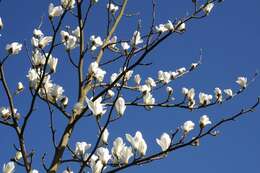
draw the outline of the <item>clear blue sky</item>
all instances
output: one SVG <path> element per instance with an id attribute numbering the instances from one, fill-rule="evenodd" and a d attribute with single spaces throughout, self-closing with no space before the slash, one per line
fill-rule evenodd
<path id="1" fill-rule="evenodd" d="M 173 70 L 179 67 L 186 66 L 198 59 L 199 49 L 203 48 L 203 64 L 198 70 L 170 84 L 179 96 L 182 87 L 193 87 L 198 91 L 212 93 L 215 87 L 228 88 L 238 88 L 235 83 L 236 77 L 243 75 L 250 78 L 256 70 L 260 70 L 260 58 L 259 47 L 260 43 L 259 0 L 240 1 L 226 1 L 214 9 L 210 16 L 205 19 L 189 22 L 187 26 L 187 32 L 180 36 L 174 36 L 163 43 L 147 58 L 146 62 L 152 62 L 153 66 L 136 69 L 146 77 L 150 76 L 155 77 L 158 70 Z M 260 120 L 258 107 L 257 111 L 232 123 L 220 127 L 221 135 L 215 138 L 209 137 L 201 141 L 201 146 L 197 148 L 187 148 L 171 153 L 166 159 L 152 163 L 146 166 L 130 168 L 124 173 L 137 172 L 195 172 L 226 173 L 230 172 L 243 173 L 247 172 L 254 173 L 260 173 L 259 160 L 260 151 L 259 147 L 260 139 L 259 133 L 260 129 L 259 124 Z M 145 111 L 141 108 L 129 108 L 123 118 L 109 128 L 111 133 L 110 142 L 118 136 L 122 136 L 126 133 L 133 133 L 140 129 L 148 143 L 148 153 L 160 150 L 155 142 L 155 138 L 160 136 L 162 132 L 166 132 L 179 126 L 185 121 L 191 119 L 197 123 L 200 115 L 207 114 L 216 122 L 226 115 L 230 115 L 237 112 L 244 106 L 253 104 L 260 93 L 260 78 L 255 83 L 249 87 L 247 91 L 233 100 L 223 105 L 217 105 L 207 110 L 190 112 L 177 109 L 155 109 L 149 112 Z M 0 57 L 4 56 L 6 43 L 17 41 L 29 43 L 33 29 L 38 26 L 41 15 L 45 16 L 42 29 L 46 33 L 50 33 L 50 26 L 46 18 L 49 1 L 41 0 L 3 0 L 0 4 L 0 15 L 4 21 L 5 27 L 0 38 Z M 47 152 L 47 159 L 52 157 L 50 132 L 48 128 L 49 118 L 46 105 L 39 101 L 36 105 L 37 109 L 33 115 L 26 132 L 26 140 L 28 144 L 28 149 L 36 149 L 34 165 L 36 169 L 43 170 L 40 164 L 40 158 L 43 152 Z M 178 0 L 158 0 L 156 24 L 162 23 L 168 20 L 183 16 L 192 9 L 191 0 L 182 1 Z M 60 48 L 54 54 L 59 60 L 58 72 L 53 76 L 55 82 L 64 85 L 65 93 L 75 101 L 75 91 L 77 83 L 75 79 L 75 73 L 67 62 L 67 58 Z M 10 58 L 6 68 L 7 72 L 9 85 L 14 89 L 17 81 L 22 81 L 27 86 L 26 76 L 29 66 L 25 51 L 18 56 Z M 94 119 L 86 118 L 77 126 L 70 144 L 73 148 L 76 141 L 86 141 L 94 144 L 96 136 L 96 127 Z M 15 141 L 15 133 L 9 129 L 0 125 L 0 166 L 15 154 L 12 145 Z M 93 12 L 94 16 L 90 17 L 89 26 L 87 37 L 93 34 L 104 36 L 105 30 L 104 16 L 101 11 L 105 9 L 106 1 L 102 0 Z M 146 31 L 151 15 L 151 5 L 150 1 L 131 0 L 127 12 L 140 12 L 143 26 L 142 33 Z M 120 38 L 129 38 L 137 24 L 137 17 L 124 20 L 116 32 Z M 16 98 L 15 105 L 22 114 L 26 112 L 30 99 L 28 87 L 24 93 Z M 55 120 L 58 136 L 62 131 L 65 121 L 56 111 L 57 115 Z M 1 85 L 0 87 L 0 106 L 7 104 Z M 64 25 L 77 26 L 70 16 Z M 112 69 L 106 69 L 110 73 L 119 71 Z M 23 172 L 19 168 L 16 172 Z M 60 1 L 54 1 L 55 5 Z"/>

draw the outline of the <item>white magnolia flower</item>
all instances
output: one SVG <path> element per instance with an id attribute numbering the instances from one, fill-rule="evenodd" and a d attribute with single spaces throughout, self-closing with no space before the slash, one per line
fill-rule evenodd
<path id="1" fill-rule="evenodd" d="M 124 143 L 122 138 L 120 137 L 119 137 L 115 139 L 113 143 L 113 147 L 111 151 L 113 156 L 113 161 L 114 163 L 118 163 L 123 162 L 121 163 L 127 164 L 129 160 L 133 155 L 132 148 L 130 147 L 125 146 L 125 143 Z"/>
<path id="2" fill-rule="evenodd" d="M 134 155 L 132 151 L 132 148 L 130 147 L 124 146 L 123 149 L 122 148 L 120 155 L 121 153 L 120 158 L 121 161 L 123 162 L 121 163 L 128 164 L 130 158 Z"/>
<path id="3" fill-rule="evenodd" d="M 103 41 L 102 41 L 101 37 L 98 36 L 97 38 L 95 35 L 92 35 L 90 38 L 91 44 L 92 42 L 91 51 L 93 51 L 97 49 L 97 48 L 103 45 Z"/>
<path id="4" fill-rule="evenodd" d="M 3 173 L 14 173 L 15 169 L 15 163 L 12 161 L 8 162 L 8 163 L 3 165 Z"/>
<path id="5" fill-rule="evenodd" d="M 233 97 L 233 91 L 230 89 L 225 89 L 224 92 L 227 96 L 232 97 Z"/>
<path id="6" fill-rule="evenodd" d="M 6 51 L 9 51 L 7 52 L 13 55 L 15 55 L 19 53 L 22 49 L 22 44 L 21 44 L 17 42 L 12 42 L 14 43 L 8 44 L 6 46 Z"/>
<path id="7" fill-rule="evenodd" d="M 215 90 L 214 91 L 217 102 L 222 102 L 222 92 L 220 88 L 215 88 Z"/>
<path id="8" fill-rule="evenodd" d="M 146 81 L 144 82 L 151 87 L 151 88 L 156 87 L 156 83 L 153 78 L 149 77 L 148 77 Z"/>
<path id="9" fill-rule="evenodd" d="M 39 173 L 39 171 L 35 169 L 34 169 L 29 172 L 31 173 Z"/>
<path id="10" fill-rule="evenodd" d="M 135 31 L 133 34 L 131 41 L 131 44 L 135 46 L 139 44 L 143 43 L 143 41 L 141 37 L 141 35 L 139 31 Z"/>
<path id="11" fill-rule="evenodd" d="M 124 114 L 126 108 L 125 101 L 123 97 L 119 97 L 116 101 L 115 103 L 115 107 L 118 115 L 121 116 Z"/>
<path id="12" fill-rule="evenodd" d="M 204 115 L 200 117 L 200 127 L 203 128 L 207 125 L 212 124 L 212 123 L 207 115 Z"/>
<path id="13" fill-rule="evenodd" d="M 192 63 L 191 65 L 191 69 L 196 69 L 194 68 L 198 67 L 199 63 Z"/>
<path id="14" fill-rule="evenodd" d="M 136 85 L 140 85 L 141 81 L 141 77 L 140 74 L 136 74 L 134 77 L 134 82 L 135 80 Z"/>
<path id="15" fill-rule="evenodd" d="M 85 153 L 91 146 L 92 145 L 85 142 L 77 142 L 76 145 L 75 150 L 75 154 L 78 156 L 84 156 Z"/>
<path id="16" fill-rule="evenodd" d="M 166 28 L 164 24 L 160 24 L 159 26 L 155 26 L 155 31 L 159 33 L 163 33 L 168 31 L 168 29 Z"/>
<path id="17" fill-rule="evenodd" d="M 156 140 L 157 144 L 161 147 L 162 151 L 165 151 L 170 147 L 171 143 L 171 138 L 167 133 L 163 133 L 160 138 L 160 139 L 157 138 Z"/>
<path id="18" fill-rule="evenodd" d="M 68 39 L 65 43 L 64 41 L 64 45 L 66 49 L 66 50 L 70 50 L 75 48 L 76 46 L 77 48 L 77 37 L 73 36 L 74 35 L 69 35 Z"/>
<path id="19" fill-rule="evenodd" d="M 159 72 L 158 70 L 158 79 L 162 82 L 166 84 L 170 82 L 171 80 L 171 73 L 167 72 L 164 72 L 160 70 Z"/>
<path id="20" fill-rule="evenodd" d="M 181 32 L 185 31 L 186 29 L 186 24 L 184 22 L 180 21 L 177 23 L 177 27 L 178 26 L 176 29 Z"/>
<path id="21" fill-rule="evenodd" d="M 185 87 L 183 87 L 182 90 L 182 94 L 186 96 L 188 95 L 189 89 L 188 89 Z"/>
<path id="22" fill-rule="evenodd" d="M 108 4 L 107 5 L 107 10 L 108 8 L 110 13 L 116 13 L 114 12 L 118 11 L 119 7 L 112 3 Z"/>
<path id="23" fill-rule="evenodd" d="M 39 38 L 43 37 L 44 36 L 43 32 L 39 29 L 34 29 L 33 34 L 34 37 Z"/>
<path id="24" fill-rule="evenodd" d="M 101 160 L 98 160 L 98 161 L 94 163 L 93 161 L 93 163 L 91 169 L 92 167 L 92 173 L 101 173 L 103 169 L 104 166 Z"/>
<path id="25" fill-rule="evenodd" d="M 110 156 L 109 151 L 107 148 L 101 147 L 97 149 L 96 152 L 97 157 L 98 155 L 99 160 L 101 160 L 102 164 L 105 165 L 106 165 L 111 158 L 111 154 Z"/>
<path id="26" fill-rule="evenodd" d="M 195 90 L 196 89 L 192 88 L 188 90 L 187 96 L 188 100 L 194 100 L 195 94 Z"/>
<path id="27" fill-rule="evenodd" d="M 204 12 L 208 15 L 210 13 L 214 6 L 214 3 L 208 3 L 203 9 Z"/>
<path id="28" fill-rule="evenodd" d="M 141 156 L 144 156 L 146 153 L 147 149 L 147 145 L 145 141 L 142 136 L 142 133 L 139 131 L 137 131 L 134 137 L 129 134 L 126 134 L 126 138 L 130 143 L 135 150 L 139 152 Z"/>
<path id="29" fill-rule="evenodd" d="M 122 138 L 121 137 L 117 137 L 113 142 L 113 146 L 111 150 L 113 157 L 115 162 L 120 161 L 121 153 L 122 150 L 125 145 Z"/>
<path id="30" fill-rule="evenodd" d="M 22 159 L 23 155 L 22 157 L 22 152 L 21 151 L 17 151 L 15 157 L 16 162 L 17 161 L 21 159 Z"/>
<path id="31" fill-rule="evenodd" d="M 171 73 L 171 77 L 172 79 L 176 79 L 178 77 L 179 73 L 174 71 L 173 72 L 169 72 Z"/>
<path id="32" fill-rule="evenodd" d="M 90 100 L 87 98 L 86 99 L 87 104 L 89 109 L 90 109 L 93 114 L 94 115 L 98 117 L 103 115 L 104 113 L 105 115 L 106 109 L 104 106 L 105 105 L 101 103 L 102 101 L 102 97 L 99 97 L 99 98 L 94 101 L 94 102 Z"/>
<path id="33" fill-rule="evenodd" d="M 94 73 L 94 77 L 100 82 L 102 82 L 106 73 L 106 71 L 105 71 L 100 68 L 99 67 L 98 63 L 95 61 L 94 63 L 93 61 L 90 65 L 88 71 L 89 69 L 89 73 Z"/>
<path id="34" fill-rule="evenodd" d="M 56 101 L 62 98 L 62 97 L 64 90 L 62 86 L 55 84 L 53 84 L 49 91 L 49 93 Z"/>
<path id="35" fill-rule="evenodd" d="M 24 86 L 23 86 L 22 82 L 18 82 L 16 90 L 16 93 L 19 93 L 23 91 L 24 90 Z"/>
<path id="36" fill-rule="evenodd" d="M 53 5 L 55 4 L 51 3 L 50 2 L 48 11 L 49 15 L 50 18 L 61 16 L 63 14 L 63 10 L 62 6 L 55 6 Z"/>
<path id="37" fill-rule="evenodd" d="M 101 141 L 105 144 L 109 143 L 108 142 L 109 132 L 107 128 L 105 128 L 101 138 Z"/>
<path id="38" fill-rule="evenodd" d="M 65 170 L 61 173 L 72 173 L 74 172 L 68 169 Z"/>
<path id="39" fill-rule="evenodd" d="M 155 102 L 155 98 L 153 98 L 152 94 L 149 92 L 148 92 L 144 95 L 143 100 L 145 105 L 147 105 L 146 108 L 150 109 L 154 107 L 152 106 Z"/>
<path id="40" fill-rule="evenodd" d="M 184 133 L 188 133 L 192 130 L 194 129 L 195 125 L 192 121 L 188 120 L 190 121 L 186 121 L 183 125 L 182 128 L 184 131 Z"/>
<path id="41" fill-rule="evenodd" d="M 174 26 L 170 20 L 168 20 L 168 23 L 164 24 L 164 27 L 169 31 L 174 31 Z"/>
<path id="42" fill-rule="evenodd" d="M 168 94 L 168 95 L 172 95 L 173 93 L 173 88 L 169 86 L 168 87 L 167 85 L 166 90 Z"/>
<path id="43" fill-rule="evenodd" d="M 138 88 L 140 92 L 143 92 L 141 93 L 145 94 L 150 92 L 152 88 L 151 89 L 150 85 L 145 84 L 145 85 L 138 86 L 140 87 Z"/>
<path id="44" fill-rule="evenodd" d="M 48 66 L 49 64 L 50 69 L 52 72 L 56 72 L 56 70 L 58 62 L 58 58 L 57 58 L 50 56 L 48 62 Z"/>
<path id="45" fill-rule="evenodd" d="M 62 106 L 65 107 L 68 105 L 69 99 L 67 96 L 63 96 L 60 100 Z"/>
<path id="46" fill-rule="evenodd" d="M 127 50 L 131 47 L 130 46 L 127 42 L 123 42 L 122 41 L 121 46 L 123 49 L 123 50 Z"/>
<path id="47" fill-rule="evenodd" d="M 10 117 L 11 113 L 8 108 L 2 107 L 0 109 L 0 116 L 4 119 L 8 119 Z"/>
<path id="48" fill-rule="evenodd" d="M 43 37 L 39 40 L 38 45 L 38 47 L 42 49 L 46 47 L 48 45 L 49 45 L 50 42 L 52 42 L 53 38 L 52 36 L 46 36 L 44 37 Z"/>
<path id="49" fill-rule="evenodd" d="M 33 51 L 32 58 L 32 62 L 34 66 L 38 67 L 39 66 L 43 66 L 45 64 L 46 60 L 45 56 L 43 55 L 42 54 L 38 49 L 37 49 Z"/>
<path id="50" fill-rule="evenodd" d="M 1 16 L 0 19 L 0 30 L 3 29 L 3 25 L 4 27 Z"/>
<path id="51" fill-rule="evenodd" d="M 78 25 L 76 29 L 72 31 L 72 34 L 78 38 L 80 38 L 80 29 Z"/>
<path id="52" fill-rule="evenodd" d="M 238 77 L 236 81 L 237 84 L 242 88 L 246 88 L 247 84 L 247 78 L 245 77 Z"/>
<path id="53" fill-rule="evenodd" d="M 61 4 L 63 8 L 67 9 L 71 9 L 75 7 L 75 0 L 61 0 Z"/>
<path id="54" fill-rule="evenodd" d="M 211 101 L 213 97 L 211 96 L 213 95 L 209 95 L 201 92 L 200 94 L 199 92 L 199 98 L 200 104 L 205 106 L 206 105 L 210 104 Z"/>
<path id="55" fill-rule="evenodd" d="M 182 75 L 187 71 L 185 67 L 182 67 L 178 69 L 175 71 L 179 74 L 177 75 Z"/>
<path id="56" fill-rule="evenodd" d="M 111 90 L 111 89 L 107 91 L 107 93 L 110 98 L 113 97 L 114 97 L 115 94 L 113 90 Z"/>

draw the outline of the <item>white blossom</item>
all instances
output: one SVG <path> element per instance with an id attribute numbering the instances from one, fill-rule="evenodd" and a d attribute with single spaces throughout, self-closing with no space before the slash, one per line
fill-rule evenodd
<path id="1" fill-rule="evenodd" d="M 146 153 L 147 149 L 147 145 L 145 141 L 142 136 L 142 133 L 139 131 L 137 131 L 134 137 L 129 134 L 126 134 L 126 138 L 135 150 L 139 152 L 141 156 L 144 156 Z"/>
<path id="2" fill-rule="evenodd" d="M 146 81 L 144 82 L 151 87 L 151 88 L 156 87 L 156 83 L 153 78 L 149 77 L 148 77 Z"/>
<path id="3" fill-rule="evenodd" d="M 43 37 L 44 36 L 43 32 L 39 29 L 34 29 L 33 34 L 34 37 L 39 38 Z"/>
<path id="4" fill-rule="evenodd" d="M 208 15 L 210 13 L 214 6 L 214 3 L 208 3 L 203 9 L 204 12 Z"/>
<path id="5" fill-rule="evenodd" d="M 155 98 L 153 98 L 152 94 L 149 92 L 148 92 L 144 95 L 143 100 L 145 105 L 147 105 L 146 108 L 150 109 L 154 107 L 152 106 L 155 102 Z"/>
<path id="6" fill-rule="evenodd" d="M 118 11 L 119 7 L 116 5 L 112 3 L 108 4 L 107 5 L 107 10 L 108 8 L 110 13 L 116 13 L 114 12 Z"/>
<path id="7" fill-rule="evenodd" d="M 141 35 L 139 31 L 135 31 L 133 35 L 131 40 L 131 44 L 135 46 L 139 44 L 143 43 L 143 41 L 141 37 Z"/>
<path id="8" fill-rule="evenodd" d="M 177 27 L 178 26 L 176 29 L 181 32 L 185 31 L 186 29 L 186 24 L 184 22 L 180 21 L 177 23 Z"/>
<path id="9" fill-rule="evenodd" d="M 182 94 L 186 96 L 188 95 L 189 89 L 188 89 L 185 87 L 183 87 L 182 90 Z"/>
<path id="10" fill-rule="evenodd" d="M 75 0 L 61 0 L 61 4 L 64 9 L 71 9 L 75 7 Z"/>
<path id="11" fill-rule="evenodd" d="M 164 25 L 165 28 L 169 31 L 174 31 L 174 26 L 170 20 L 167 20 L 169 21 L 165 24 Z"/>
<path id="12" fill-rule="evenodd" d="M 247 78 L 245 77 L 238 77 L 236 81 L 237 84 L 242 88 L 246 88 L 247 84 Z"/>
<path id="13" fill-rule="evenodd" d="M 15 163 L 12 161 L 8 162 L 8 163 L 3 165 L 3 173 L 13 173 L 15 170 Z"/>
<path id="14" fill-rule="evenodd" d="M 132 151 L 132 148 L 130 147 L 124 146 L 122 150 L 121 151 L 120 155 L 120 159 L 124 164 L 128 164 L 130 158 L 134 155 Z"/>
<path id="15" fill-rule="evenodd" d="M 110 97 L 114 97 L 115 94 L 113 90 L 112 91 L 111 89 L 107 91 L 108 96 Z"/>
<path id="16" fill-rule="evenodd" d="M 64 96 L 60 99 L 60 101 L 63 107 L 66 107 L 68 105 L 69 99 L 68 97 Z"/>
<path id="17" fill-rule="evenodd" d="M 189 133 L 190 131 L 194 129 L 195 125 L 192 121 L 188 120 L 190 121 L 187 121 L 183 124 L 182 129 L 183 129 L 185 133 Z"/>
<path id="18" fill-rule="evenodd" d="M 97 49 L 97 48 L 103 45 L 103 41 L 102 41 L 101 37 L 97 36 L 97 37 L 94 35 L 93 34 L 90 38 L 91 44 L 92 42 L 91 51 L 93 51 Z"/>
<path id="19" fill-rule="evenodd" d="M 22 157 L 22 152 L 21 151 L 17 151 L 15 155 L 15 160 L 17 161 L 21 159 L 22 159 L 23 155 Z"/>
<path id="20" fill-rule="evenodd" d="M 61 16 L 63 14 L 63 10 L 62 6 L 55 6 L 53 5 L 55 4 L 51 3 L 50 2 L 48 11 L 49 15 L 50 18 Z"/>
<path id="21" fill-rule="evenodd" d="M 112 83 L 117 79 L 118 75 L 117 73 L 113 73 L 110 78 L 110 83 Z"/>
<path id="22" fill-rule="evenodd" d="M 4 24 L 3 23 L 1 16 L 0 18 L 0 30 L 3 29 Z"/>
<path id="23" fill-rule="evenodd" d="M 102 164 L 105 165 L 106 165 L 111 158 L 111 154 L 110 156 L 109 151 L 107 148 L 101 147 L 96 150 L 96 154 L 99 158 L 100 161 L 101 159 Z"/>
<path id="24" fill-rule="evenodd" d="M 41 38 L 38 43 L 38 47 L 42 49 L 44 48 L 48 45 L 49 45 L 50 42 L 52 42 L 53 38 L 52 36 L 46 36 L 42 38 Z"/>
<path id="25" fill-rule="evenodd" d="M 151 89 L 150 85 L 145 84 L 140 86 L 139 85 L 139 89 L 138 87 L 139 91 L 140 91 L 144 94 L 148 93 L 152 90 Z"/>
<path id="26" fill-rule="evenodd" d="M 19 53 L 22 49 L 22 44 L 21 44 L 17 42 L 12 42 L 14 43 L 8 44 L 6 46 L 6 52 L 7 50 L 10 54 L 14 55 L 19 54 Z"/>
<path id="27" fill-rule="evenodd" d="M 222 92 L 220 88 L 215 88 L 215 90 L 214 91 L 217 102 L 222 102 Z"/>
<path id="28" fill-rule="evenodd" d="M 103 165 L 101 160 L 96 161 L 98 162 L 93 163 L 91 169 L 92 167 L 92 173 L 101 173 L 104 166 Z"/>
<path id="29" fill-rule="evenodd" d="M 206 105 L 210 104 L 211 101 L 213 97 L 211 96 L 213 95 L 209 95 L 201 92 L 200 94 L 199 92 L 199 98 L 200 104 L 205 106 Z"/>
<path id="30" fill-rule="evenodd" d="M 200 127 L 203 128 L 207 125 L 212 124 L 212 123 L 207 115 L 204 115 L 200 117 Z"/>
<path id="31" fill-rule="evenodd" d="M 18 82 L 17 86 L 16 91 L 17 94 L 23 91 L 24 90 L 24 86 L 23 86 L 22 82 Z"/>
<path id="32" fill-rule="evenodd" d="M 75 151 L 74 151 L 77 156 L 84 156 L 85 153 L 91 146 L 92 145 L 85 142 L 77 142 L 76 144 Z"/>
<path id="33" fill-rule="evenodd" d="M 159 26 L 155 26 L 155 31 L 159 33 L 163 33 L 168 31 L 168 29 L 166 28 L 164 24 L 160 24 Z"/>
<path id="34" fill-rule="evenodd" d="M 104 113 L 105 115 L 106 109 L 104 106 L 105 105 L 101 103 L 102 101 L 102 97 L 100 97 L 94 101 L 92 101 L 87 98 L 86 99 L 87 104 L 89 109 L 90 109 L 93 114 L 94 115 L 98 117 L 98 116 L 102 116 Z"/>
<path id="35" fill-rule="evenodd" d="M 29 172 L 32 173 L 39 173 L 39 171 L 35 169 L 33 169 Z"/>
<path id="36" fill-rule="evenodd" d="M 232 97 L 233 97 L 233 91 L 230 89 L 225 89 L 224 92 L 227 96 Z"/>
<path id="37" fill-rule="evenodd" d="M 116 101 L 115 103 L 115 107 L 118 115 L 122 116 L 124 113 L 126 108 L 125 101 L 123 97 L 119 97 Z"/>
<path id="38" fill-rule="evenodd" d="M 107 128 L 105 128 L 102 135 L 101 140 L 104 144 L 107 144 L 108 142 L 109 132 Z"/>
<path id="39" fill-rule="evenodd" d="M 58 58 L 57 58 L 50 56 L 48 62 L 48 66 L 49 64 L 50 69 L 52 72 L 56 72 L 56 70 L 58 62 Z"/>
<path id="40" fill-rule="evenodd" d="M 157 138 L 156 140 L 157 144 L 161 147 L 162 151 L 165 151 L 170 147 L 171 143 L 171 138 L 167 133 L 163 133 L 160 138 L 160 139 Z"/>
<path id="41" fill-rule="evenodd" d="M 49 91 L 49 93 L 56 101 L 62 98 L 62 97 L 64 90 L 62 86 L 55 84 L 53 84 Z"/>
<path id="42" fill-rule="evenodd" d="M 121 46 L 123 49 L 123 50 L 127 50 L 131 47 L 130 46 L 127 42 L 123 42 L 122 41 Z"/>
<path id="43" fill-rule="evenodd" d="M 166 90 L 168 94 L 168 95 L 172 95 L 173 93 L 173 88 L 169 86 L 168 87 L 167 85 Z"/>

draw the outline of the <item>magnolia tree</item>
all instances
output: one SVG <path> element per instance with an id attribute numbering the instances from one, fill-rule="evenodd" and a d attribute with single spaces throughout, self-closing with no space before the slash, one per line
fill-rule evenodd
<path id="1" fill-rule="evenodd" d="M 125 12 L 129 0 L 122 0 L 118 1 L 108 0 L 106 8 L 107 18 L 106 36 L 92 35 L 89 39 L 84 36 L 87 31 L 88 20 L 91 10 L 100 4 L 97 0 L 62 0 L 58 2 L 50 3 L 48 9 L 48 18 L 49 24 L 43 24 L 45 19 L 43 17 L 40 25 L 33 30 L 30 44 L 15 42 L 6 45 L 6 55 L 0 60 L 0 77 L 2 88 L 1 95 L 5 95 L 7 105 L 0 105 L 0 124 L 15 131 L 17 142 L 13 145 L 17 153 L 11 158 L 5 158 L 7 163 L 3 165 L 3 173 L 13 173 L 17 167 L 23 167 L 26 172 L 37 173 L 39 169 L 50 173 L 59 172 L 69 173 L 76 172 L 118 172 L 133 166 L 143 165 L 166 157 L 174 151 L 181 148 L 192 146 L 199 146 L 200 140 L 207 136 L 218 136 L 217 128 L 227 122 L 232 121 L 247 113 L 252 112 L 259 103 L 259 99 L 255 104 L 232 115 L 225 117 L 220 121 L 214 123 L 209 115 L 203 115 L 195 122 L 188 120 L 183 120 L 183 124 L 168 130 L 161 127 L 161 136 L 154 136 L 154 144 L 159 146 L 161 150 L 147 152 L 150 148 L 140 129 L 136 129 L 136 134 L 125 132 L 125 136 L 119 136 L 114 139 L 109 138 L 109 128 L 121 120 L 127 110 L 142 106 L 148 113 L 157 107 L 166 108 L 180 108 L 192 111 L 209 107 L 214 105 L 223 104 L 241 94 L 254 79 L 241 76 L 235 81 L 238 85 L 237 89 L 223 89 L 216 87 L 212 93 L 196 92 L 194 88 L 182 88 L 182 98 L 174 98 L 175 90 L 170 86 L 171 82 L 186 75 L 199 67 L 201 59 L 187 67 L 183 67 L 170 71 L 158 70 L 158 75 L 149 77 L 133 72 L 137 66 L 144 69 L 152 65 L 143 61 L 160 44 L 173 35 L 185 33 L 188 22 L 208 17 L 213 8 L 220 4 L 222 0 L 191 1 L 194 6 L 191 14 L 172 21 L 168 20 L 161 24 L 156 23 L 156 2 L 151 0 L 152 8 L 151 22 L 148 30 L 143 31 L 140 21 L 132 34 L 132 38 L 121 38 L 115 34 L 119 24 L 126 17 L 135 16 Z M 25 132 L 32 117 L 35 113 L 37 101 L 42 101 L 47 104 L 50 120 L 50 133 L 54 153 L 45 154 L 45 148 L 36 153 L 41 156 L 41 168 L 36 168 L 33 163 L 35 152 L 28 147 Z M 54 50 L 61 46 L 67 56 L 68 63 L 77 73 L 76 77 L 69 80 L 77 85 L 73 89 L 78 98 L 72 98 L 63 91 L 66 86 L 62 86 L 51 79 L 59 66 L 59 58 L 55 57 Z M 30 65 L 27 76 L 28 81 L 18 82 L 15 91 L 10 88 L 8 83 L 15 82 L 8 79 L 5 73 L 6 62 L 21 52 L 22 50 L 26 51 Z M 73 130 L 84 117 L 88 120 L 95 119 L 99 133 L 95 141 L 79 141 L 73 144 L 69 141 L 74 135 Z M 30 92 L 31 97 L 28 101 L 30 104 L 25 113 L 21 113 L 17 108 L 16 98 L 25 92 Z M 54 113 L 66 119 L 66 125 L 59 129 L 60 135 L 56 134 Z M 67 16 L 72 16 L 77 25 L 64 27 L 64 23 Z M 154 93 L 163 91 L 166 93 L 167 97 L 155 98 Z M 52 34 L 47 34 L 42 31 L 43 27 L 50 27 Z M 0 29 L 5 30 L 5 19 L 0 19 Z M 113 73 L 109 74 L 106 69 L 111 68 Z M 73 170 L 71 165 L 76 165 L 77 170 Z M 196 131 L 195 135 L 190 135 L 190 131 Z M 116 69 L 115 63 L 119 63 L 120 67 Z M 84 61 L 90 57 L 91 63 Z M 109 57 L 104 60 L 104 56 Z M 70 153 L 65 156 L 65 152 Z M 68 69 L 67 73 L 71 73 Z"/>

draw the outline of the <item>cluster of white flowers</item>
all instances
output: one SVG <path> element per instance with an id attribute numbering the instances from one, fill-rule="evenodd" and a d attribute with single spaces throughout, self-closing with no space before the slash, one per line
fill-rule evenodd
<path id="1" fill-rule="evenodd" d="M 11 118 L 12 112 L 10 108 L 4 107 L 0 107 L 0 117 L 5 120 L 9 120 L 7 119 Z M 18 113 L 16 108 L 13 109 L 14 116 L 15 118 L 19 118 L 20 116 L 20 114 Z"/>
<path id="2" fill-rule="evenodd" d="M 62 6 L 61 5 L 57 6 L 53 6 L 55 5 L 52 3 L 51 4 L 50 2 L 48 11 L 49 15 L 49 18 L 52 19 L 55 17 L 58 17 L 62 15 L 64 11 Z"/>
<path id="3" fill-rule="evenodd" d="M 21 44 L 17 42 L 12 42 L 14 43 L 8 44 L 6 46 L 6 51 L 10 54 L 14 55 L 19 54 L 19 53 L 22 49 L 22 44 Z"/>
<path id="4" fill-rule="evenodd" d="M 91 51 L 93 51 L 97 49 L 97 48 L 103 45 L 103 41 L 102 41 L 101 37 L 97 36 L 97 37 L 94 35 L 93 34 L 90 38 L 91 44 L 91 49 L 90 47 Z"/>
<path id="5" fill-rule="evenodd" d="M 52 36 L 44 36 L 43 32 L 39 29 L 34 29 L 33 34 L 33 38 L 32 36 L 31 42 L 32 46 L 36 47 L 34 48 L 38 48 L 42 49 L 46 47 L 48 45 L 49 45 L 50 42 L 52 42 L 53 38 Z"/>
<path id="6" fill-rule="evenodd" d="M 93 73 L 95 78 L 96 78 L 98 82 L 102 82 L 104 79 L 104 77 L 106 73 L 106 71 L 102 70 L 99 66 L 99 64 L 95 61 L 96 62 L 92 62 L 90 65 L 88 71 L 89 69 L 89 73 Z"/>
<path id="7" fill-rule="evenodd" d="M 113 13 L 117 13 L 115 12 L 119 10 L 119 7 L 116 5 L 112 3 L 108 4 L 107 5 L 107 9 L 110 11 L 108 12 L 115 14 Z"/>
<path id="8" fill-rule="evenodd" d="M 66 49 L 66 50 L 70 50 L 76 48 L 77 46 L 77 41 L 80 36 L 80 34 L 79 27 L 76 28 L 76 29 L 72 31 L 72 34 L 68 33 L 70 32 L 64 31 L 63 30 L 59 33 L 61 34 L 61 39 Z"/>
<path id="9" fill-rule="evenodd" d="M 190 120 L 186 121 L 182 126 L 182 128 L 185 134 L 189 133 L 190 131 L 194 130 L 195 126 L 195 123 Z M 208 125 L 212 124 L 212 123 L 207 115 L 202 115 L 204 116 L 201 116 L 199 121 L 200 127 L 201 128 L 203 128 Z"/>

